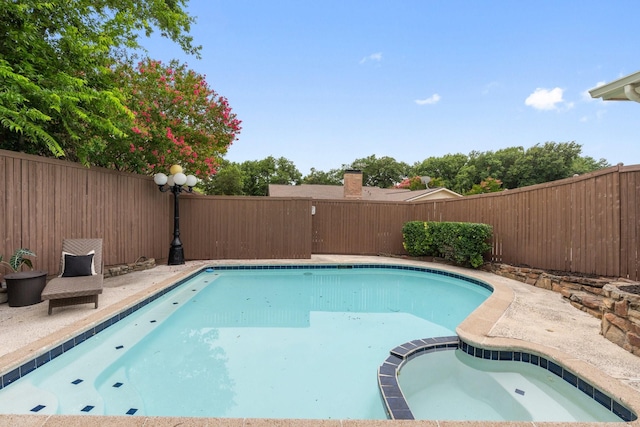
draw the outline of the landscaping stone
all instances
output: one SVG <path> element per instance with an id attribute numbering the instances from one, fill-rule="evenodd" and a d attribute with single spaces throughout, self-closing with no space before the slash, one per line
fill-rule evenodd
<path id="1" fill-rule="evenodd" d="M 491 264 L 489 270 L 498 275 L 523 282 L 541 288 L 557 292 L 573 306 L 601 320 L 601 334 L 607 339 L 635 355 L 640 355 L 640 284 L 621 278 L 583 277 L 570 274 L 563 275 L 556 272 L 551 273 L 543 270 L 500 264 Z"/>
<path id="2" fill-rule="evenodd" d="M 149 258 L 143 257 L 134 263 L 118 265 L 104 267 L 104 277 L 114 277 L 133 272 L 146 270 L 155 267 L 156 263 L 154 258 Z"/>

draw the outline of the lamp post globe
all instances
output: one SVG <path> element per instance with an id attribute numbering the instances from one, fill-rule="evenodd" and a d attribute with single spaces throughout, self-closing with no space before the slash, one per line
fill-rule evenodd
<path id="1" fill-rule="evenodd" d="M 156 184 L 157 185 L 162 186 L 166 184 L 168 179 L 168 178 L 165 174 L 161 173 L 159 173 L 154 175 L 154 181 Z"/>
<path id="2" fill-rule="evenodd" d="M 192 187 L 196 185 L 198 182 L 198 178 L 197 178 L 193 175 L 188 175 L 187 178 L 186 184 L 188 187 Z"/>
<path id="3" fill-rule="evenodd" d="M 181 172 L 180 172 L 173 175 L 173 179 L 175 184 L 181 186 L 187 183 L 187 179 L 186 175 Z"/>

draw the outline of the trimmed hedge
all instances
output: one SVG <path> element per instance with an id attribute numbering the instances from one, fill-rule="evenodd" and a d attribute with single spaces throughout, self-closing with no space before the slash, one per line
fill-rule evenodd
<path id="1" fill-rule="evenodd" d="M 484 262 L 483 256 L 491 247 L 488 242 L 492 235 L 492 227 L 486 224 L 454 222 L 412 221 L 403 224 L 403 245 L 406 251 L 412 256 L 438 256 L 462 266 L 469 266 L 475 268 L 480 267 Z"/>

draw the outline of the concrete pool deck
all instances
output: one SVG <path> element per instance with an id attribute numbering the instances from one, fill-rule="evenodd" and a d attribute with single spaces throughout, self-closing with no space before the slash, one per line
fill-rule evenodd
<path id="1" fill-rule="evenodd" d="M 80 305 L 54 309 L 52 316 L 47 315 L 47 302 L 25 307 L 10 307 L 6 304 L 0 304 L 0 373 L 5 373 L 27 361 L 49 348 L 104 320 L 204 266 L 211 265 L 359 263 L 387 263 L 419 266 L 451 271 L 488 282 L 495 288 L 492 296 L 461 324 L 456 331 L 461 338 L 483 347 L 517 349 L 543 354 L 551 360 L 555 360 L 617 399 L 638 414 L 640 410 L 640 359 L 602 337 L 599 320 L 573 307 L 557 293 L 528 285 L 487 272 L 458 268 L 447 265 L 385 257 L 315 255 L 309 260 L 238 260 L 193 261 L 181 266 L 158 266 L 152 269 L 106 279 L 98 310 L 89 305 Z M 194 426 L 247 427 L 278 426 L 323 427 L 436 426 L 446 427 L 456 425 L 481 426 L 603 425 L 598 423 L 493 422 L 357 420 L 306 420 L 175 418 L 136 416 L 127 417 L 23 415 L 0 415 L 0 426 L 173 426 L 177 425 Z M 626 424 L 640 426 L 640 420 Z"/>

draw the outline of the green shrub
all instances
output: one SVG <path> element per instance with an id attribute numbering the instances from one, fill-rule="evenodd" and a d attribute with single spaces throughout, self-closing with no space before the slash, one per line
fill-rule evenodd
<path id="1" fill-rule="evenodd" d="M 403 237 L 403 246 L 406 251 L 412 256 L 421 256 L 419 247 L 420 247 L 419 241 L 425 237 L 424 228 L 424 223 L 420 221 L 412 221 L 404 224 L 402 229 Z"/>
<path id="2" fill-rule="evenodd" d="M 412 221 L 404 224 L 402 231 L 403 235 L 403 245 L 406 251 L 412 256 L 432 256 L 437 255 L 437 248 L 433 243 L 433 239 L 429 227 L 429 223 L 422 221 Z"/>
<path id="3" fill-rule="evenodd" d="M 423 256 L 427 255 L 440 256 L 459 265 L 477 268 L 484 263 L 483 255 L 492 247 L 487 243 L 492 234 L 492 227 L 486 224 L 453 222 L 434 222 L 410 221 L 403 226 L 404 247 L 411 256 Z"/>

